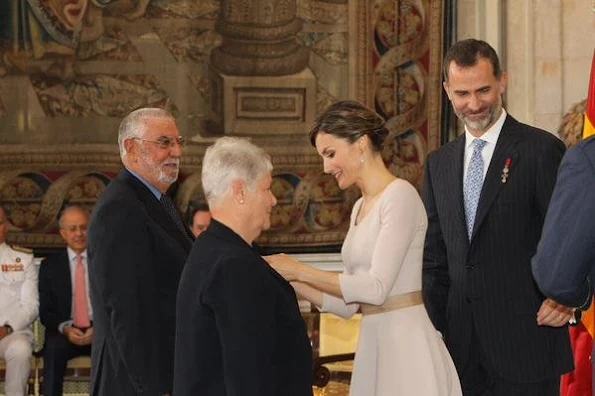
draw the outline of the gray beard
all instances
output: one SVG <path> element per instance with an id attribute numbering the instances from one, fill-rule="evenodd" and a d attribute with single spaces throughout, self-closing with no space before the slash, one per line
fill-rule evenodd
<path id="1" fill-rule="evenodd" d="M 179 173 L 179 167 L 177 171 L 176 171 L 175 175 L 171 176 L 171 177 L 165 174 L 165 173 L 161 168 L 159 171 L 158 180 L 163 183 L 165 184 L 169 184 L 170 185 L 177 181 Z"/>
<path id="2" fill-rule="evenodd" d="M 465 124 L 468 129 L 475 131 L 484 132 L 497 120 L 503 110 L 501 104 L 493 108 L 493 109 L 484 119 L 477 121 L 473 121 L 464 116 L 463 114 L 458 112 L 455 109 L 455 113 L 460 120 Z"/>

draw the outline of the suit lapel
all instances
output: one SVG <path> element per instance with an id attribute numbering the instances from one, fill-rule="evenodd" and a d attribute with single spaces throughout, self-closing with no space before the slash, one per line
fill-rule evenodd
<path id="1" fill-rule="evenodd" d="M 59 277 L 59 281 L 62 286 L 65 312 L 70 312 L 74 289 L 73 291 L 72 278 L 73 274 L 71 274 L 69 257 L 66 249 L 64 249 L 57 261 L 58 269 L 57 273 Z"/>
<path id="2" fill-rule="evenodd" d="M 451 163 L 447 165 L 446 169 L 451 169 L 445 173 L 444 178 L 445 188 L 441 190 L 446 192 L 444 199 L 448 202 L 452 202 L 455 206 L 453 209 L 456 220 L 456 231 L 464 235 L 463 239 L 468 240 L 466 228 L 466 220 L 464 208 L 463 187 L 463 178 L 465 143 L 465 136 L 463 135 L 456 140 L 452 146 L 453 154 L 446 157 L 453 159 Z"/>
<path id="3" fill-rule="evenodd" d="M 174 221 L 166 211 L 151 191 L 139 180 L 127 171 L 123 170 L 119 177 L 135 191 L 137 196 L 145 205 L 149 214 L 171 237 L 177 241 L 186 252 L 190 251 L 192 245 L 193 239 L 187 232 L 187 235 L 182 234 L 181 230 L 177 227 Z"/>
<path id="4" fill-rule="evenodd" d="M 518 154 L 515 149 L 518 139 L 518 135 L 515 127 L 516 121 L 508 115 L 503 126 L 499 137 L 484 181 L 475 219 L 472 237 L 474 237 L 486 216 L 491 206 L 501 189 L 506 184 L 502 182 L 502 175 L 507 159 L 511 159 L 513 164 L 517 162 Z"/>

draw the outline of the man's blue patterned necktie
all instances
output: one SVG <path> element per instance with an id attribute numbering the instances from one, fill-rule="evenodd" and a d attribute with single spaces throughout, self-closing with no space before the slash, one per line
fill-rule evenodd
<path id="1" fill-rule="evenodd" d="M 469 165 L 464 186 L 464 202 L 468 235 L 469 239 L 471 239 L 478 204 L 483 184 L 483 175 L 484 165 L 481 153 L 482 149 L 487 143 L 486 141 L 479 139 L 475 139 L 472 144 L 473 144 L 474 148 Z"/>

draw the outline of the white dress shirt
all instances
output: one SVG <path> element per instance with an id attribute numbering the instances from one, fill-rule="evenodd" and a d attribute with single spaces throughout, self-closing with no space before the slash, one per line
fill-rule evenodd
<path id="1" fill-rule="evenodd" d="M 481 151 L 484 165 L 483 174 L 484 181 L 495 149 L 495 147 L 497 142 L 507 115 L 506 111 L 502 108 L 502 113 L 498 119 L 479 139 L 486 141 L 487 143 Z M 472 154 L 474 149 L 472 145 L 473 141 L 477 138 L 472 135 L 468 130 L 467 126 L 465 126 L 465 143 L 464 166 L 463 183 L 465 182 Z"/>

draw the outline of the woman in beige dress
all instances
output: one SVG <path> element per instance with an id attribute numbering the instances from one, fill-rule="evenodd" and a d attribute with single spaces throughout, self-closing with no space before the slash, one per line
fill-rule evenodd
<path id="1" fill-rule="evenodd" d="M 330 106 L 317 120 L 310 133 L 310 141 L 323 159 L 325 172 L 334 176 L 341 190 L 356 184 L 363 194 L 353 207 L 349 230 L 342 248 L 342 257 L 345 268 L 341 274 L 324 271 L 305 265 L 286 255 L 268 256 L 267 261 L 293 285 L 297 293 L 324 311 L 333 313 L 348 319 L 360 309 L 363 315 L 350 391 L 350 396 L 448 396 L 461 395 L 461 388 L 455 367 L 441 338 L 429 319 L 421 298 L 421 279 L 423 248 L 428 218 L 416 189 L 405 180 L 397 178 L 387 170 L 380 153 L 388 132 L 381 117 L 360 103 L 352 101 L 341 101 Z"/>

